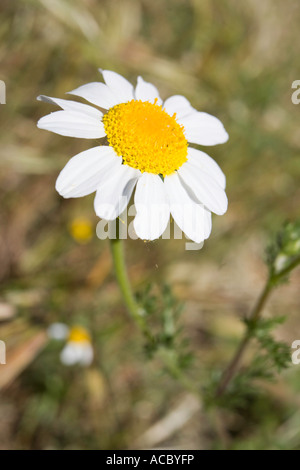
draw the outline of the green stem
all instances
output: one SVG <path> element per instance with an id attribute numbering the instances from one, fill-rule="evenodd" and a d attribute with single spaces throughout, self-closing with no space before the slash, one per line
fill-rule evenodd
<path id="1" fill-rule="evenodd" d="M 128 312 L 130 316 L 133 320 L 150 342 L 154 342 L 155 340 L 150 330 L 147 325 L 145 318 L 145 313 L 143 309 L 139 306 L 132 291 L 131 285 L 128 277 L 127 272 L 124 253 L 122 240 L 119 237 L 119 223 L 117 223 L 117 229 L 116 238 L 110 240 L 111 246 L 111 250 L 113 261 L 116 278 Z"/>
<path id="2" fill-rule="evenodd" d="M 300 264 L 300 257 L 298 257 L 284 269 L 278 273 L 271 273 L 262 292 L 249 316 L 248 327 L 232 359 L 224 371 L 216 391 L 216 396 L 221 397 L 227 389 L 231 381 L 235 375 L 248 345 L 252 338 L 252 330 L 260 318 L 264 307 L 272 291 L 275 287 L 277 282 L 288 274 Z"/>
<path id="3" fill-rule="evenodd" d="M 297 267 L 300 263 L 300 256 L 298 256 L 286 267 L 278 273 L 273 275 L 272 278 L 272 280 L 277 281 L 281 279 L 291 272 L 293 269 Z"/>
<path id="4" fill-rule="evenodd" d="M 217 398 L 223 395 L 233 377 L 234 377 L 238 367 L 246 349 L 251 338 L 251 332 L 248 326 L 245 334 L 240 343 L 232 359 L 224 371 L 219 384 L 216 392 Z M 250 323 L 253 328 L 253 323 L 256 323 L 259 319 L 263 308 L 266 302 L 271 291 L 272 287 L 269 279 L 249 317 Z"/>
<path id="5" fill-rule="evenodd" d="M 138 327 L 150 342 L 154 343 L 156 340 L 151 331 L 147 325 L 143 310 L 137 303 L 131 288 L 127 273 L 125 260 L 122 242 L 119 238 L 119 234 L 117 232 L 117 239 L 110 239 L 111 245 L 111 250 L 113 261 L 116 278 L 120 288 L 128 313 Z M 175 362 L 171 360 L 167 352 L 161 347 L 159 354 L 163 363 L 170 374 L 180 382 L 182 386 L 199 397 L 199 392 L 192 382 L 189 381 L 182 373 Z"/>
<path id="6" fill-rule="evenodd" d="M 129 281 L 125 267 L 125 262 L 122 243 L 118 238 L 117 240 L 111 240 L 111 249 L 113 260 L 116 277 L 127 308 L 129 312 L 136 320 L 140 321 L 140 317 L 138 307 L 134 298 Z"/>
<path id="7" fill-rule="evenodd" d="M 127 274 L 124 255 L 122 241 L 118 238 L 111 240 L 111 249 L 114 267 L 116 278 L 118 282 L 125 304 L 129 313 L 134 320 L 138 325 L 144 329 L 144 325 L 143 312 L 139 307 L 132 292 L 130 283 Z"/>

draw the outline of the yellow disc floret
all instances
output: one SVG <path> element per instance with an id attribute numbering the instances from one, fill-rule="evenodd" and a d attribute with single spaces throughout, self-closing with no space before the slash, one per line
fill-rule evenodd
<path id="1" fill-rule="evenodd" d="M 90 334 L 88 332 L 84 327 L 80 326 L 73 326 L 70 331 L 68 341 L 73 342 L 80 343 L 91 342 Z"/>
<path id="2" fill-rule="evenodd" d="M 109 145 L 113 147 L 117 155 L 123 158 L 123 163 L 147 173 L 160 174 L 164 176 L 172 174 L 175 171 L 187 160 L 187 141 L 184 134 L 184 129 L 176 120 L 176 115 L 171 116 L 155 103 L 143 102 L 140 100 L 132 100 L 132 101 L 114 106 L 103 116 L 103 122 Z"/>

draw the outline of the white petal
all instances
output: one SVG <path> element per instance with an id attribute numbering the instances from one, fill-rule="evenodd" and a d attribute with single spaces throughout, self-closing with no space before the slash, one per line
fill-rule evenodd
<path id="1" fill-rule="evenodd" d="M 61 135 L 79 138 L 100 138 L 105 136 L 104 126 L 102 122 L 90 116 L 80 113 L 72 111 L 56 111 L 40 119 L 37 124 L 38 127 Z"/>
<path id="2" fill-rule="evenodd" d="M 195 112 L 190 114 L 183 117 L 177 118 L 178 122 L 184 126 L 185 130 L 185 134 L 188 141 L 194 143 L 202 145 L 215 145 L 225 143 L 229 138 L 227 133 L 223 125 L 220 120 L 213 116 L 209 114 L 202 112 Z"/>
<path id="3" fill-rule="evenodd" d="M 81 344 L 81 356 L 79 362 L 80 364 L 84 366 L 88 366 L 92 363 L 94 355 L 93 349 L 90 343 L 86 342 Z"/>
<path id="4" fill-rule="evenodd" d="M 164 182 L 170 205 L 172 215 L 176 223 L 183 232 L 192 240 L 197 243 L 201 242 L 209 236 L 211 229 L 209 221 L 209 216 L 210 212 L 200 203 L 192 200 L 183 186 L 177 173 L 165 177 Z"/>
<path id="5" fill-rule="evenodd" d="M 196 166 L 200 169 L 207 173 L 213 178 L 214 178 L 219 185 L 225 190 L 226 184 L 226 178 L 223 172 L 215 160 L 205 153 L 199 150 L 189 147 L 188 150 L 188 162 Z"/>
<path id="6" fill-rule="evenodd" d="M 71 341 L 66 344 L 66 345 L 63 349 L 60 355 L 61 362 L 65 365 L 70 366 L 77 364 L 80 364 L 84 366 L 87 366 L 91 364 L 94 356 L 93 349 L 90 343 L 86 341 L 81 342 Z"/>
<path id="7" fill-rule="evenodd" d="M 153 240 L 159 238 L 166 228 L 169 220 L 170 213 L 170 209 L 163 181 L 161 179 L 158 175 L 148 173 L 144 173 L 138 182 L 135 194 L 135 205 L 137 213 L 134 222 L 134 229 L 139 238 L 146 240 Z"/>
<path id="8" fill-rule="evenodd" d="M 116 94 L 114 94 L 110 88 L 103 83 L 97 82 L 93 82 L 84 85 L 68 93 L 77 96 L 81 97 L 90 102 L 104 109 L 108 109 L 114 106 L 120 102 Z"/>
<path id="9" fill-rule="evenodd" d="M 114 220 L 121 214 L 128 204 L 130 198 L 138 177 L 140 176 L 140 172 L 126 165 L 121 165 L 114 173 L 111 177 L 104 182 L 97 191 L 94 203 L 95 213 L 101 218 L 108 220 Z"/>
<path id="10" fill-rule="evenodd" d="M 58 340 L 62 340 L 66 338 L 67 338 L 68 334 L 69 334 L 69 330 L 68 326 L 62 323 L 53 323 L 48 327 L 47 332 L 48 336 L 52 339 Z"/>
<path id="11" fill-rule="evenodd" d="M 205 210 L 204 213 L 205 217 L 204 230 L 204 238 L 206 239 L 210 236 L 212 228 L 212 215 L 210 211 L 204 206 Z M 196 197 L 194 193 L 191 189 L 191 188 L 186 185 L 183 180 L 180 176 L 179 177 L 180 181 L 187 193 L 191 200 L 197 203 L 199 203 L 199 201 Z M 176 173 L 179 174 L 178 172 Z"/>
<path id="12" fill-rule="evenodd" d="M 174 95 L 166 100 L 164 103 L 164 108 L 167 113 L 172 116 L 176 113 L 177 120 L 193 112 L 195 112 L 195 110 L 184 96 L 178 95 Z"/>
<path id="13" fill-rule="evenodd" d="M 226 212 L 228 204 L 226 193 L 212 177 L 195 166 L 192 165 L 188 162 L 184 163 L 178 171 L 178 172 L 186 187 L 192 191 L 200 203 L 201 202 L 209 210 L 219 215 L 223 215 Z"/>
<path id="14" fill-rule="evenodd" d="M 134 88 L 132 84 L 127 80 L 116 72 L 105 70 L 100 70 L 102 73 L 106 84 L 110 89 L 119 99 L 120 103 L 129 101 L 134 98 Z"/>
<path id="15" fill-rule="evenodd" d="M 100 111 L 93 107 L 85 104 L 73 101 L 56 98 L 49 97 L 44 95 L 37 96 L 37 100 L 52 104 L 57 105 L 63 109 L 69 111 L 73 111 L 82 113 L 95 118 L 101 120 L 103 115 Z"/>
<path id="16" fill-rule="evenodd" d="M 56 189 L 64 198 L 77 197 L 81 197 L 96 191 L 102 181 L 114 174 L 121 165 L 122 159 L 116 155 L 112 147 L 104 146 L 99 146 L 82 152 L 71 158 L 64 168 L 61 172 L 56 182 Z"/>
<path id="17" fill-rule="evenodd" d="M 156 87 L 150 83 L 143 80 L 143 78 L 139 76 L 137 80 L 137 85 L 135 91 L 135 96 L 136 100 L 147 101 L 151 102 L 149 103 L 154 103 L 155 99 L 157 99 L 156 104 L 161 106 L 162 102 L 162 101 L 160 97 L 159 98 L 159 93 Z"/>
<path id="18" fill-rule="evenodd" d="M 210 236 L 212 228 L 212 216 L 210 211 L 206 210 L 205 211 L 205 216 L 206 220 L 205 227 L 205 239 L 206 239 Z"/>
<path id="19" fill-rule="evenodd" d="M 71 366 L 79 362 L 80 361 L 81 355 L 80 349 L 78 349 L 77 344 L 74 342 L 68 342 L 61 352 L 60 357 L 61 361 L 64 365 Z"/>

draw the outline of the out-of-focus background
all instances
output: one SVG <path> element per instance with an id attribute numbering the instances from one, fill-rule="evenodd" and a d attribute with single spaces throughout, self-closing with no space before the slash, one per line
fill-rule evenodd
<path id="1" fill-rule="evenodd" d="M 157 86 L 163 98 L 176 94 L 186 95 L 194 107 L 220 117 L 230 135 L 228 144 L 208 149 L 227 175 L 228 213 L 222 217 L 214 217 L 212 235 L 201 251 L 185 251 L 184 240 L 161 240 L 151 243 L 127 240 L 126 251 L 130 276 L 137 291 L 151 281 L 155 286 L 165 281 L 171 284 L 178 299 L 185 303 L 182 327 L 191 349 L 196 351 L 196 370 L 193 375 L 203 387 L 211 369 L 223 366 L 231 356 L 244 328 L 240 320 L 253 304 L 264 282 L 267 272 L 263 260 L 263 250 L 269 235 L 288 219 L 294 220 L 299 214 L 300 144 L 300 107 L 291 102 L 292 82 L 300 78 L 299 49 L 300 3 L 296 0 L 277 2 L 270 0 L 101 0 L 0 0 L 0 79 L 6 83 L 6 104 L 0 106 L 0 234 L 0 339 L 7 344 L 7 364 L 0 367 L 0 449 L 108 449 L 160 447 L 195 449 L 219 448 L 222 435 L 230 448 L 300 448 L 300 366 L 292 366 L 273 384 L 266 386 L 266 393 L 245 407 L 216 415 L 202 411 L 197 402 L 176 382 L 163 372 L 159 360 L 145 361 L 143 349 L 143 339 L 127 317 L 112 271 L 108 242 L 96 238 L 96 220 L 91 197 L 64 201 L 53 189 L 57 174 L 70 157 L 95 144 L 89 141 L 58 136 L 36 128 L 36 120 L 55 109 L 35 100 L 39 93 L 64 98 L 64 93 L 88 82 L 101 80 L 98 67 L 117 71 L 133 82 L 139 74 Z M 65 367 L 58 359 L 64 342 L 49 341 L 46 332 L 48 325 L 59 321 L 70 325 L 81 323 L 91 332 L 96 358 L 90 367 Z M 288 322 L 275 333 L 290 344 L 300 338 L 299 293 L 300 271 L 294 273 L 290 283 L 279 288 L 266 307 L 266 315 L 288 314 Z"/>

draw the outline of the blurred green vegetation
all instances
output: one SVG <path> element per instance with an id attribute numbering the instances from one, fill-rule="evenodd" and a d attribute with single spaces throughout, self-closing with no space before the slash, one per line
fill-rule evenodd
<path id="1" fill-rule="evenodd" d="M 97 219 L 93 211 L 92 197 L 64 201 L 53 189 L 57 174 L 70 157 L 92 146 L 91 142 L 58 136 L 35 128 L 38 118 L 52 111 L 52 106 L 35 101 L 39 94 L 61 97 L 67 92 L 87 82 L 101 80 L 97 68 L 116 70 L 134 83 L 138 74 L 156 85 L 164 98 L 174 94 L 184 94 L 199 109 L 221 118 L 230 136 L 228 144 L 207 149 L 227 175 L 228 213 L 222 217 L 214 217 L 212 235 L 201 251 L 184 251 L 184 240 L 159 240 L 153 243 L 127 240 L 126 247 L 130 275 L 136 289 L 142 291 L 149 281 L 158 286 L 163 280 L 171 283 L 178 298 L 186 303 L 181 326 L 197 358 L 192 377 L 204 386 L 212 368 L 222 366 L 231 355 L 243 328 L 239 320 L 253 303 L 267 274 L 261 257 L 266 240 L 283 222 L 299 216 L 300 144 L 299 107 L 291 103 L 291 83 L 300 77 L 298 45 L 299 37 L 300 5 L 297 0 L 281 2 L 253 0 L 140 0 L 0 0 L 0 77 L 7 85 L 7 103 L 0 108 L 0 232 L 0 313 L 9 310 L 14 319 L 0 326 L 0 338 L 8 343 L 8 364 L 0 368 L 10 367 L 10 352 L 17 346 L 20 355 L 25 354 L 29 340 L 53 322 L 82 323 L 91 331 L 96 354 L 95 363 L 88 369 L 63 367 L 59 360 L 61 343 L 45 343 L 42 353 L 33 355 L 22 375 L 16 372 L 14 381 L 0 392 L 0 448 L 110 449 L 133 448 L 137 445 L 179 448 L 231 448 L 235 449 L 300 448 L 299 367 L 293 366 L 274 384 L 265 386 L 262 394 L 253 397 L 243 406 L 211 416 L 200 411 L 188 414 L 180 429 L 173 429 L 160 441 L 143 434 L 186 401 L 184 389 L 165 374 L 158 359 L 146 363 L 142 338 L 128 319 L 112 274 L 108 244 L 94 236 L 83 244 L 71 227 L 77 217 L 85 217 L 95 235 Z M 289 284 L 280 287 L 266 308 L 266 315 L 288 315 L 287 323 L 277 330 L 278 338 L 290 344 L 300 336 L 299 306 L 299 275 L 296 271 Z"/>

